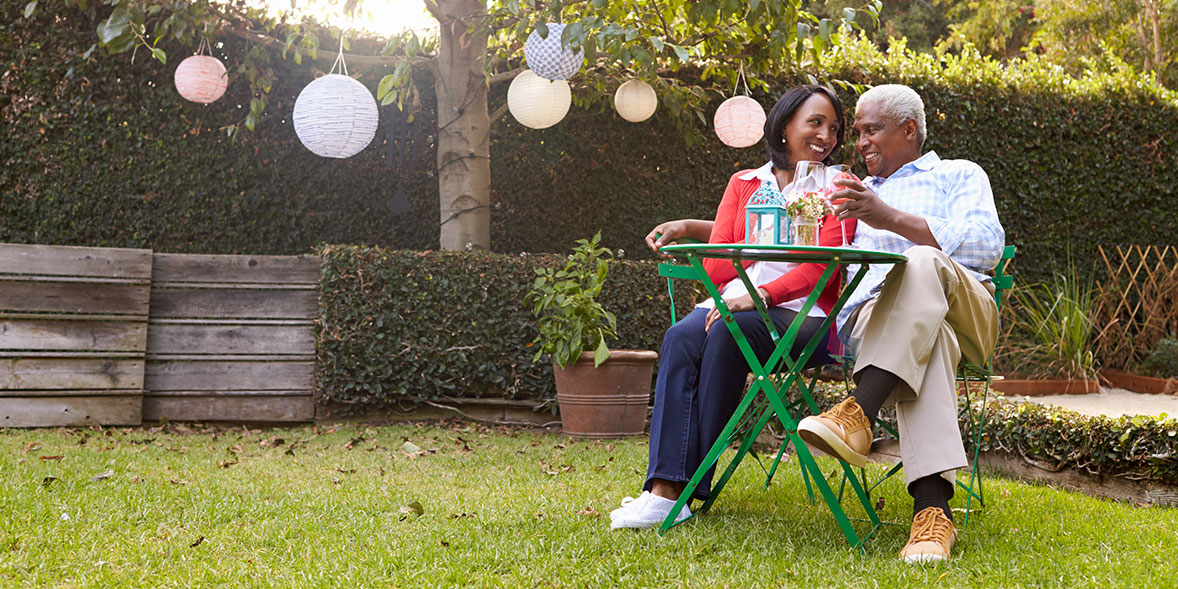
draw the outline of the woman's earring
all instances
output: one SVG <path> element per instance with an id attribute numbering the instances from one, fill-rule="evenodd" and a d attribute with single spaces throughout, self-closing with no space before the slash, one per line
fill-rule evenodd
<path id="1" fill-rule="evenodd" d="M 781 138 L 781 143 L 786 143 L 786 138 L 784 137 Z"/>

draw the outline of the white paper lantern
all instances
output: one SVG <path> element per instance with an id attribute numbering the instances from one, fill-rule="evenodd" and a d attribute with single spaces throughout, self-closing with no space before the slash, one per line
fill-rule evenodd
<path id="1" fill-rule="evenodd" d="M 751 146 L 757 143 L 763 135 L 766 115 L 762 106 L 754 100 L 746 96 L 735 96 L 728 99 L 721 104 L 714 115 L 714 127 L 716 134 L 723 143 L 731 147 L 742 148 Z"/>
<path id="2" fill-rule="evenodd" d="M 535 129 L 547 128 L 561 121 L 566 115 L 571 104 L 571 93 L 568 83 L 563 80 L 548 80 L 540 77 L 529 70 L 525 70 L 514 78 L 509 87 L 507 97 L 509 111 L 520 124 Z"/>
<path id="3" fill-rule="evenodd" d="M 302 90 L 296 100 L 293 112 L 293 122 L 296 133 L 303 145 L 315 154 L 323 157 L 340 158 L 351 157 L 365 148 L 374 137 L 378 121 L 377 104 L 371 92 L 357 80 L 341 74 L 329 74 L 313 81 Z"/>
<path id="4" fill-rule="evenodd" d="M 620 86 L 615 93 L 615 107 L 620 116 L 630 122 L 641 122 L 650 118 L 656 110 L 658 102 L 655 90 L 648 84 L 640 80 L 630 80 Z"/>
<path id="5" fill-rule="evenodd" d="M 216 58 L 206 55 L 193 55 L 183 60 L 178 66 L 174 74 L 174 83 L 177 90 L 182 97 L 193 102 L 205 104 L 218 100 L 226 91 L 228 80 L 224 64 Z"/>
<path id="6" fill-rule="evenodd" d="M 548 33 L 547 38 L 542 38 L 536 29 L 532 31 L 525 44 L 525 57 L 528 68 L 540 77 L 551 80 L 567 80 L 577 73 L 583 65 L 584 49 L 579 49 L 575 52 L 568 48 L 562 48 L 561 41 L 562 33 L 566 25 L 555 23 L 547 23 Z"/>

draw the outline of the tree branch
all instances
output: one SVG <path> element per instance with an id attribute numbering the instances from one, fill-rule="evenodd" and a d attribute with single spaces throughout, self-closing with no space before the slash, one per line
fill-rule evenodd
<path id="1" fill-rule="evenodd" d="M 512 80 L 527 68 L 520 67 L 510 71 L 492 75 L 488 79 L 488 84 L 492 85 Z"/>
<path id="2" fill-rule="evenodd" d="M 507 114 L 509 107 L 505 101 L 504 104 L 497 108 L 489 115 L 490 123 L 489 128 L 494 126 L 494 123 L 499 119 L 503 117 L 506 112 Z"/>

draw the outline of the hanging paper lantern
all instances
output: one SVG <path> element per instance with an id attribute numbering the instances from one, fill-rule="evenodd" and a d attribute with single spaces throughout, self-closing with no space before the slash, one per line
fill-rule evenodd
<path id="1" fill-rule="evenodd" d="M 548 37 L 542 38 L 536 29 L 531 32 L 525 44 L 525 57 L 528 68 L 540 77 L 551 80 L 567 80 L 577 73 L 582 66 L 584 54 L 583 49 L 579 49 L 575 52 L 568 48 L 562 48 L 561 43 L 562 33 L 566 25 L 555 23 L 547 23 Z"/>
<path id="2" fill-rule="evenodd" d="M 204 104 L 211 103 L 217 100 L 225 93 L 228 80 L 224 64 L 216 58 L 206 55 L 193 55 L 183 60 L 178 66 L 174 74 L 174 83 L 179 94 L 184 98 L 190 101 Z"/>
<path id="3" fill-rule="evenodd" d="M 630 122 L 642 122 L 651 117 L 657 108 L 658 100 L 654 89 L 648 84 L 640 80 L 630 80 L 620 86 L 615 93 L 615 107 L 620 116 Z"/>
<path id="4" fill-rule="evenodd" d="M 766 115 L 761 105 L 754 100 L 746 96 L 735 96 L 728 99 L 721 104 L 714 115 L 714 123 L 715 133 L 723 143 L 731 147 L 742 148 L 751 146 L 757 143 L 763 135 Z"/>
<path id="5" fill-rule="evenodd" d="M 520 124 L 535 129 L 547 128 L 559 122 L 567 115 L 571 102 L 571 93 L 568 83 L 563 80 L 548 80 L 540 77 L 529 70 L 525 70 L 514 78 L 509 87 L 507 97 L 509 111 Z"/>
<path id="6" fill-rule="evenodd" d="M 374 137 L 378 121 L 377 104 L 371 92 L 357 80 L 341 74 L 329 74 L 313 81 L 302 90 L 296 100 L 293 112 L 293 122 L 297 136 L 306 148 L 321 157 L 344 158 L 351 157 L 366 147 Z"/>

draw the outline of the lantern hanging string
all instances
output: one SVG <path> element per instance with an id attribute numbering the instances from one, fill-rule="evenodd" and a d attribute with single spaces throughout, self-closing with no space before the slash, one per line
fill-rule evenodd
<path id="1" fill-rule="evenodd" d="M 207 54 L 211 55 L 211 48 L 206 38 L 202 35 L 198 48 L 195 55 L 200 55 Z"/>
<path id="2" fill-rule="evenodd" d="M 749 96 L 751 94 L 747 84 L 747 77 L 743 71 L 743 62 L 741 62 L 738 72 L 738 76 L 734 85 L 733 96 L 736 96 L 739 89 L 743 82 L 745 96 Z"/>
<path id="3" fill-rule="evenodd" d="M 328 73 L 335 73 L 336 68 L 339 67 L 342 74 L 346 76 L 349 75 L 347 69 L 343 56 L 344 37 L 344 32 L 341 30 L 340 38 L 339 51 L 331 69 Z"/>

